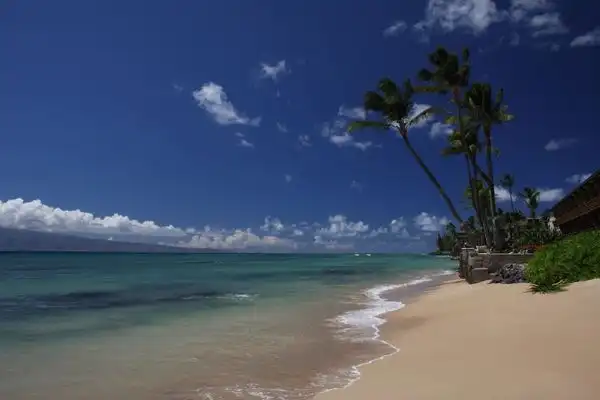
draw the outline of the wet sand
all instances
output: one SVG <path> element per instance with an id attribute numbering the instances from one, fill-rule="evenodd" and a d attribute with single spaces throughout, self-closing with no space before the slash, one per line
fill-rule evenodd
<path id="1" fill-rule="evenodd" d="M 527 284 L 505 285 L 482 284 L 468 285 L 461 281 L 452 281 L 410 303 L 406 308 L 387 315 L 388 323 L 382 327 L 382 338 L 400 349 L 397 353 L 362 367 L 360 379 L 345 389 L 334 390 L 317 396 L 316 400 L 324 400 L 471 399 L 598 399 L 600 395 L 600 347 L 597 342 L 600 335 L 600 279 L 571 285 L 565 292 L 544 295 L 529 293 Z"/>

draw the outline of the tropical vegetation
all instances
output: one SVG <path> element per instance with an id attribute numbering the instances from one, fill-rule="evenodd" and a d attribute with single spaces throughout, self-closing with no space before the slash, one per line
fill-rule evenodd
<path id="1" fill-rule="evenodd" d="M 577 281 L 600 278 L 600 230 L 595 230 L 564 237 L 557 241 L 545 246 L 540 250 L 536 252 L 525 268 L 525 279 L 531 283 L 533 292 L 549 292 L 562 290 L 567 285 Z"/>
<path id="2" fill-rule="evenodd" d="M 541 223 L 529 223 L 522 212 L 515 208 L 515 180 L 512 174 L 504 174 L 497 180 L 494 162 L 499 151 L 494 145 L 494 135 L 497 126 L 510 122 L 515 117 L 508 112 L 508 107 L 504 102 L 504 92 L 502 88 L 495 90 L 487 82 L 471 82 L 471 68 L 469 51 L 465 49 L 460 56 L 440 47 L 428 56 L 429 67 L 421 69 L 414 80 L 408 79 L 400 86 L 389 78 L 381 79 L 375 91 L 367 91 L 364 96 L 364 109 L 372 115 L 377 115 L 378 119 L 354 121 L 348 127 L 349 133 L 361 129 L 372 128 L 387 132 L 394 132 L 401 138 L 408 151 L 439 193 L 461 230 L 480 235 L 481 243 L 497 250 L 510 249 L 520 245 L 527 246 L 539 239 L 544 243 L 554 240 L 554 234 L 549 233 Z M 464 160 L 466 184 L 464 199 L 472 214 L 464 219 L 446 189 L 411 142 L 409 132 L 410 128 L 423 120 L 436 117 L 443 120 L 450 128 L 447 145 L 442 151 L 442 155 L 460 157 Z M 526 186 L 518 195 L 529 210 L 529 217 L 536 219 L 541 194 L 535 189 Z M 425 94 L 441 96 L 447 101 L 448 107 L 428 107 L 417 112 L 414 98 Z M 498 186 L 509 192 L 512 211 L 505 212 L 497 207 Z M 438 236 L 438 250 L 447 249 L 457 236 L 447 232 Z"/>

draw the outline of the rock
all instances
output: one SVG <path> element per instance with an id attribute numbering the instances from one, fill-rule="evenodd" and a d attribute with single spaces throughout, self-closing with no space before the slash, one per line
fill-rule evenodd
<path id="1" fill-rule="evenodd" d="M 470 273 L 470 278 L 468 281 L 468 283 L 472 284 L 481 282 L 489 279 L 489 273 L 487 268 L 473 268 Z"/>
<path id="2" fill-rule="evenodd" d="M 507 284 L 518 283 L 526 282 L 524 274 L 525 264 L 520 264 L 513 263 L 509 264 L 506 264 L 499 269 L 491 278 L 491 283 L 503 283 Z"/>

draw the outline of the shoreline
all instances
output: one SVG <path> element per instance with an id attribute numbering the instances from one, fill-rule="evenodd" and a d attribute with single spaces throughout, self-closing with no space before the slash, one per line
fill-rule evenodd
<path id="1" fill-rule="evenodd" d="M 380 339 L 396 350 L 386 355 L 356 366 L 357 376 L 353 381 L 341 388 L 329 389 L 315 396 L 314 400 L 354 400 L 370 398 L 395 400 L 398 396 L 415 399 L 459 398 L 464 399 L 496 398 L 501 399 L 562 398 L 595 399 L 600 391 L 600 383 L 596 383 L 594 371 L 600 366 L 600 349 L 595 345 L 600 334 L 600 319 L 594 317 L 600 301 L 600 280 L 575 283 L 562 293 L 543 295 L 529 293 L 527 284 L 504 285 L 483 283 L 471 285 L 454 278 L 421 293 L 409 306 L 380 315 L 386 320 L 379 328 Z"/>
<path id="2" fill-rule="evenodd" d="M 396 346 L 382 337 L 382 330 L 388 322 L 388 316 L 401 311 L 407 306 L 406 301 L 412 302 L 450 281 L 443 278 L 449 277 L 456 272 L 448 269 L 443 271 L 426 274 L 401 283 L 387 284 L 382 284 L 363 290 L 362 294 L 370 301 L 364 303 L 365 307 L 346 312 L 334 318 L 339 325 L 354 328 L 362 324 L 356 321 L 361 317 L 355 318 L 355 322 L 350 322 L 349 315 L 356 314 L 367 314 L 366 317 L 371 319 L 372 323 L 367 327 L 374 331 L 368 340 L 390 347 L 390 352 L 366 361 L 348 367 L 349 381 L 340 387 L 327 388 L 316 394 L 313 398 L 317 399 L 327 393 L 347 389 L 361 379 L 361 368 L 397 354 L 401 350 Z M 389 295 L 399 290 L 418 286 L 427 283 L 433 283 L 433 285 L 408 295 L 408 299 L 402 295 L 402 301 L 388 299 Z M 380 307 L 393 308 L 381 310 Z"/>

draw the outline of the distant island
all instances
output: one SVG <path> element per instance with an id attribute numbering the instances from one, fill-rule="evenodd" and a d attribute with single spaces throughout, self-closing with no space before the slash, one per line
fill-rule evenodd
<path id="1" fill-rule="evenodd" d="M 207 253 L 220 252 L 217 250 L 207 249 L 189 248 L 165 245 L 121 241 L 83 237 L 67 234 L 37 231 L 8 228 L 0 227 L 0 252 L 115 252 L 148 253 Z"/>

